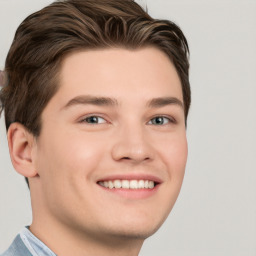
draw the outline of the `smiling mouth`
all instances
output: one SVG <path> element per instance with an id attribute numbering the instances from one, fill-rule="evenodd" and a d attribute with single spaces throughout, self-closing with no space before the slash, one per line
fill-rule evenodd
<path id="1" fill-rule="evenodd" d="M 128 189 L 132 190 L 145 189 L 152 189 L 159 184 L 155 182 L 150 180 L 113 180 L 111 181 L 99 181 L 98 184 L 103 187 L 105 188 L 112 189 Z"/>

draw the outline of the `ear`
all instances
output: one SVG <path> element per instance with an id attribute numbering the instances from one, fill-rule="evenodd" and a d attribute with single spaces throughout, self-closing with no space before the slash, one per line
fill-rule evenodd
<path id="1" fill-rule="evenodd" d="M 33 135 L 27 131 L 27 130 L 22 124 L 18 123 L 12 123 L 9 128 L 7 136 L 8 138 L 9 151 L 13 166 L 18 173 L 26 177 L 33 177 L 37 175 L 37 174 L 33 157 L 33 151 L 35 146 L 35 139 Z"/>

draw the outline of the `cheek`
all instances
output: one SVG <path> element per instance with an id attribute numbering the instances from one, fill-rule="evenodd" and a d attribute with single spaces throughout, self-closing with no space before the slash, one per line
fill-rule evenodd
<path id="1" fill-rule="evenodd" d="M 91 175 L 97 168 L 106 151 L 104 144 L 106 140 L 95 139 L 93 134 L 87 134 L 80 132 L 68 132 L 63 131 L 50 135 L 48 132 L 47 136 L 42 137 L 42 142 L 39 148 L 38 154 L 39 156 L 39 170 L 43 171 L 42 176 L 46 181 L 51 180 L 64 184 L 74 182 L 80 183 L 86 179 L 90 179 Z"/>
<path id="2" fill-rule="evenodd" d="M 162 147 L 162 157 L 165 164 L 168 168 L 168 173 L 171 179 L 175 178 L 180 180 L 182 182 L 183 177 L 184 175 L 187 158 L 188 152 L 187 141 L 185 132 L 178 135 L 180 136 L 170 136 L 170 138 L 165 140 L 165 141 Z"/>
<path id="3" fill-rule="evenodd" d="M 90 182 L 85 182 L 93 179 L 93 175 L 97 169 L 103 154 L 103 150 L 102 143 L 94 143 L 95 140 L 89 136 L 85 138 L 82 135 L 60 132 L 51 136 L 48 134 L 40 139 L 42 143 L 39 143 L 37 155 L 37 165 L 40 178 L 40 184 L 43 194 L 44 201 L 48 208 L 53 212 L 58 213 L 57 205 L 60 209 L 64 209 L 67 201 L 71 201 L 79 208 L 79 201 L 84 200 L 84 195 L 89 194 L 86 191 Z"/>
<path id="4" fill-rule="evenodd" d="M 181 133 L 178 137 L 176 133 L 175 135 L 167 137 L 162 142 L 158 144 L 158 149 L 161 149 L 161 151 L 158 151 L 161 158 L 161 160 L 164 164 L 164 168 L 166 176 L 166 179 L 161 188 L 163 192 L 158 200 L 159 205 L 158 210 L 159 212 L 163 212 L 163 216 L 164 216 L 163 220 L 167 217 L 174 205 L 178 197 L 182 184 L 184 176 L 187 157 L 187 142 L 185 134 Z"/>

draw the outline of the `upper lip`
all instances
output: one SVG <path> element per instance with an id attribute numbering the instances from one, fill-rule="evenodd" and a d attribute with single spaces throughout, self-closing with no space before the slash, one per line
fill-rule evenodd
<path id="1" fill-rule="evenodd" d="M 148 174 L 142 174 L 135 173 L 131 174 L 118 174 L 110 175 L 100 178 L 97 182 L 105 181 L 122 180 L 146 180 L 153 181 L 158 184 L 163 182 L 164 181 L 160 178 L 154 175 Z"/>

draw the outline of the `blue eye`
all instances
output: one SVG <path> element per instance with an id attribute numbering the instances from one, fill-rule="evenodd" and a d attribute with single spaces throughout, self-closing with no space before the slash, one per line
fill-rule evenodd
<path id="1" fill-rule="evenodd" d="M 164 125 L 174 121 L 170 120 L 172 119 L 162 116 L 158 116 L 154 118 L 149 121 L 149 124 L 156 125 Z"/>
<path id="2" fill-rule="evenodd" d="M 80 122 L 85 122 L 89 124 L 99 124 L 106 123 L 106 120 L 104 118 L 97 116 L 90 116 L 85 118 Z"/>

